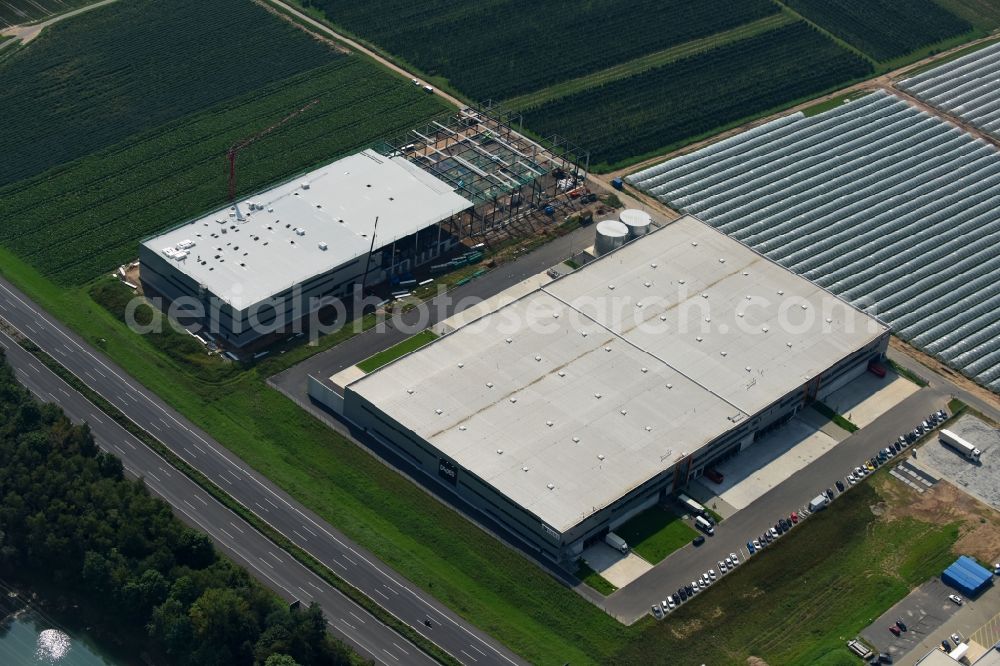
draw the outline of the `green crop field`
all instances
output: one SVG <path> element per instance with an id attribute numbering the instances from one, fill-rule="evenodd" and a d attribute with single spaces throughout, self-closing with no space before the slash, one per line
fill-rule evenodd
<path id="1" fill-rule="evenodd" d="M 878 61 L 886 61 L 906 55 L 916 50 L 973 31 L 972 25 L 931 0 L 782 0 L 792 9 Z"/>
<path id="2" fill-rule="evenodd" d="M 0 187 L 119 142 L 125 138 L 341 57 L 337 52 L 285 22 L 272 18 L 264 8 L 245 0 L 173 0 L 169 3 L 152 0 L 131 0 L 100 7 L 52 26 L 20 53 L 0 66 L 0 102 L 6 125 L 0 136 Z"/>
<path id="3" fill-rule="evenodd" d="M 300 4 L 322 10 L 333 23 L 395 55 L 431 77 L 439 77 L 476 101 L 512 97 L 682 43 L 729 29 L 780 11 L 770 0 L 698 0 L 595 0 L 583 3 L 538 2 L 534 0 L 483 0 L 457 3 L 444 0 L 381 0 L 365 2 L 342 0 L 305 0 Z"/>
<path id="4" fill-rule="evenodd" d="M 872 64 L 848 52 L 811 27 L 800 21 L 602 86 L 557 99 L 525 112 L 525 124 L 539 134 L 559 133 L 591 149 L 591 164 L 606 167 L 631 162 L 642 156 L 663 152 L 695 137 L 706 134 L 800 99 L 805 99 L 872 73 Z"/>
<path id="5" fill-rule="evenodd" d="M 202 3 L 186 1 L 151 11 L 141 22 L 151 24 L 96 59 L 85 55 L 88 67 L 78 71 L 62 62 L 63 42 L 79 49 L 81 43 L 101 43 L 107 34 L 119 34 L 116 21 L 136 22 L 131 12 L 147 3 L 116 3 L 70 19 L 36 40 L 0 67 L 0 99 L 13 131 L 0 133 L 0 146 L 15 158 L 0 160 L 1 180 L 48 166 L 43 172 L 0 187 L 4 213 L 0 242 L 62 284 L 82 284 L 136 256 L 139 239 L 225 202 L 226 192 L 226 149 L 236 141 L 260 131 L 313 100 L 318 104 L 239 154 L 239 191 L 247 192 L 363 146 L 381 136 L 395 133 L 447 109 L 439 97 L 429 96 L 362 56 L 341 54 L 245 0 L 220 0 L 209 13 L 217 34 L 198 31 L 206 40 L 217 41 L 244 22 L 259 24 L 249 30 L 256 40 L 267 40 L 232 57 L 210 50 L 221 61 L 221 73 L 201 75 L 197 70 L 213 70 L 215 63 L 192 56 L 190 65 L 179 64 L 189 54 L 201 52 L 201 41 L 175 40 L 182 24 L 196 20 Z M 170 88 L 171 108 L 146 115 L 145 87 L 136 71 Z M 94 97 L 85 97 L 86 77 L 97 76 Z M 58 155 L 41 150 L 51 142 L 67 144 Z M 32 76 L 35 71 L 62 71 L 55 86 L 51 76 Z M 155 75 L 158 57 L 165 58 L 164 76 Z M 122 77 L 115 73 L 127 62 L 133 63 Z M 142 130 L 111 144 L 128 130 Z M 36 160 L 32 169 L 18 162 Z"/>

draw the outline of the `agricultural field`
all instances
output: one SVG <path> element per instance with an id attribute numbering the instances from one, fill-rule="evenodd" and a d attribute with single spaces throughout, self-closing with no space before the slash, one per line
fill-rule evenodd
<path id="1" fill-rule="evenodd" d="M 298 28 L 271 17 L 265 9 L 247 0 L 177 0 L 167 3 L 151 0 L 131 0 L 98 8 L 47 28 L 43 35 L 0 67 L 0 105 L 9 124 L 0 135 L 0 187 L 120 142 L 125 138 L 342 57 L 328 45 L 305 36 Z"/>
<path id="2" fill-rule="evenodd" d="M 732 28 L 778 12 L 780 8 L 769 0 L 632 0 L 599 0 L 583 3 L 537 2 L 533 0 L 482 0 L 475 2 L 388 0 L 357 2 L 346 0 L 302 0 L 302 5 L 323 11 L 330 21 L 421 70 L 426 76 L 443 80 L 475 101 L 507 98 L 689 41 Z"/>
<path id="3" fill-rule="evenodd" d="M 904 56 L 918 49 L 971 32 L 974 26 L 931 0 L 783 0 L 786 5 L 874 59 L 881 62 Z"/>
<path id="4" fill-rule="evenodd" d="M 54 16 L 94 2 L 97 0 L 0 0 L 0 30 L 16 25 L 48 19 Z"/>
<path id="5" fill-rule="evenodd" d="M 847 51 L 805 23 L 800 21 L 602 86 L 563 97 L 524 112 L 525 125 L 541 135 L 557 133 L 591 149 L 591 164 L 606 168 L 665 151 L 701 135 L 705 135 L 797 100 L 807 98 L 873 73 L 873 64 Z"/>
<path id="6" fill-rule="evenodd" d="M 342 55 L 309 37 L 243 0 L 223 0 L 212 4 L 214 13 L 231 4 L 233 14 L 218 13 L 213 20 L 221 35 L 229 22 L 259 20 L 258 35 L 271 25 L 271 51 L 281 44 L 278 57 L 255 45 L 223 67 L 229 82 L 197 69 L 212 70 L 199 60 L 185 67 L 183 53 L 161 56 L 178 61 L 179 74 L 169 74 L 171 110 L 144 110 L 148 103 L 139 75 L 120 77 L 113 72 L 121 64 L 108 56 L 101 64 L 97 96 L 85 102 L 59 102 L 57 92 L 86 87 L 75 76 L 52 88 L 52 79 L 32 78 L 31 68 L 64 69 L 55 62 L 62 42 L 101 41 L 111 30 L 103 13 L 131 12 L 134 3 L 119 3 L 74 18 L 40 38 L 0 69 L 2 104 L 16 121 L 17 132 L 4 133 L 0 141 L 7 153 L 38 161 L 32 171 L 78 158 L 0 188 L 6 219 L 0 227 L 0 245 L 6 246 L 60 284 L 82 284 L 136 256 L 139 239 L 223 203 L 226 192 L 226 150 L 233 143 L 270 125 L 315 99 L 319 103 L 239 155 L 239 187 L 244 193 L 361 147 L 383 135 L 398 132 L 446 109 L 441 99 L 427 95 L 363 57 Z M 143 33 L 151 52 L 160 53 L 172 42 L 180 7 L 171 4 L 171 10 L 150 15 L 162 23 Z M 142 63 L 151 77 L 155 59 L 133 41 L 134 62 Z M 0 171 L 8 182 L 22 166 L 17 159 L 0 161 Z M 61 158 L 38 148 L 60 140 L 68 144 Z M 121 141 L 125 126 L 142 131 Z M 187 1 L 188 20 L 201 3 Z M 38 118 L 46 118 L 51 130 L 40 131 Z M 274 67 L 268 78 L 261 73 L 265 61 Z M 201 44 L 192 42 L 183 47 L 197 53 Z M 297 71 L 289 54 L 298 56 L 301 65 Z"/>

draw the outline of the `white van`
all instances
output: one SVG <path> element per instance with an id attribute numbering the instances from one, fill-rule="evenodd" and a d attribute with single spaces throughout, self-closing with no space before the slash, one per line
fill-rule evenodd
<path id="1" fill-rule="evenodd" d="M 712 523 L 708 521 L 705 517 L 701 516 L 697 516 L 695 520 L 695 525 L 700 529 L 707 534 L 711 535 L 714 533 L 714 529 Z"/>

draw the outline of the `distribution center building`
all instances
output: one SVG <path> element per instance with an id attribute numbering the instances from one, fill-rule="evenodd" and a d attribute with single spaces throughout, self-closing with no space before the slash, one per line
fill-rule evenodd
<path id="1" fill-rule="evenodd" d="M 688 215 L 599 258 L 568 275 L 542 285 L 372 373 L 341 382 L 310 380 L 310 395 L 393 450 L 437 482 L 444 483 L 526 545 L 553 561 L 573 558 L 589 543 L 698 476 L 709 464 L 749 446 L 762 431 L 791 417 L 804 403 L 831 392 L 866 370 L 868 362 L 885 354 L 889 327 Z"/>
<path id="2" fill-rule="evenodd" d="M 214 313 L 210 331 L 220 341 L 238 349 L 269 335 L 277 321 L 287 324 L 308 314 L 322 297 L 347 295 L 368 269 L 367 285 L 383 281 L 390 272 L 400 272 L 435 259 L 458 240 L 442 231 L 440 224 L 473 207 L 473 203 L 456 193 L 454 187 L 400 156 L 389 157 L 367 150 L 339 160 L 221 210 L 186 223 L 140 244 L 141 282 L 147 295 L 164 297 L 171 302 L 183 296 L 203 304 L 206 312 Z"/>

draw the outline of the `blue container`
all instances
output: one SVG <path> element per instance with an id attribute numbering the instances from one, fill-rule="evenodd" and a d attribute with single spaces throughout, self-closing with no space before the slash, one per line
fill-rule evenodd
<path id="1" fill-rule="evenodd" d="M 614 178 L 611 182 L 614 189 L 619 190 L 623 190 L 623 181 L 620 177 L 618 178 Z"/>
<path id="2" fill-rule="evenodd" d="M 544 209 L 544 213 L 547 215 L 552 216 L 554 215 L 555 211 L 554 207 L 550 206 L 546 206 Z"/>

